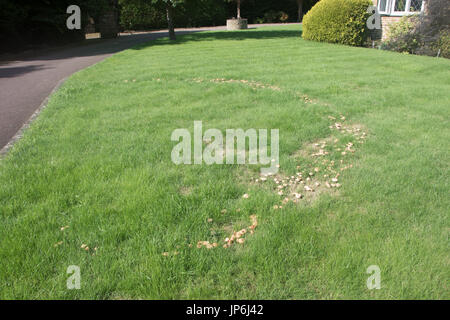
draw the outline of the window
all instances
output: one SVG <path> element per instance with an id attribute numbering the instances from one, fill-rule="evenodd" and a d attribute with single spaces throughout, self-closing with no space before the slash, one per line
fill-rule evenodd
<path id="1" fill-rule="evenodd" d="M 422 12 L 424 10 L 425 0 L 378 0 L 378 9 L 380 13 L 395 16 L 409 15 Z"/>
<path id="2" fill-rule="evenodd" d="M 378 5 L 378 11 L 381 13 L 386 13 L 387 11 L 387 0 L 379 0 Z"/>
<path id="3" fill-rule="evenodd" d="M 409 12 L 420 12 L 422 11 L 423 1 L 424 0 L 410 0 L 410 3 Z"/>
<path id="4" fill-rule="evenodd" d="M 407 1 L 408 0 L 398 0 L 394 1 L 394 12 L 405 12 Z"/>

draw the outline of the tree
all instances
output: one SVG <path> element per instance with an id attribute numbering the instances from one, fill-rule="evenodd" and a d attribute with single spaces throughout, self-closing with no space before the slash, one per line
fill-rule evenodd
<path id="1" fill-rule="evenodd" d="M 237 0 L 237 18 L 240 19 L 241 17 L 240 12 L 240 8 L 241 0 Z"/>
<path id="2" fill-rule="evenodd" d="M 297 9 L 298 19 L 297 17 L 298 22 L 301 22 L 303 17 L 303 0 L 297 0 L 296 3 L 297 1 L 297 5 L 298 11 Z"/>
<path id="3" fill-rule="evenodd" d="M 240 13 L 241 2 L 244 0 L 227 0 L 230 2 L 236 2 L 237 8 L 237 19 L 241 19 L 241 11 Z"/>
<path id="4" fill-rule="evenodd" d="M 297 22 L 302 22 L 305 11 L 307 12 L 309 10 L 320 0 L 295 0 L 295 2 L 297 6 Z"/>
<path id="5" fill-rule="evenodd" d="M 157 3 L 162 1 L 165 5 L 167 23 L 168 27 L 169 35 L 169 39 L 172 40 L 176 40 L 176 37 L 174 27 L 174 21 L 173 16 L 174 8 L 178 5 L 185 2 L 185 0 L 152 0 L 152 3 L 156 4 Z"/>
<path id="6" fill-rule="evenodd" d="M 173 12 L 173 4 L 170 2 L 172 1 L 166 1 L 166 14 L 168 26 L 169 35 L 169 39 L 172 40 L 176 40 L 175 29 L 174 31 Z"/>

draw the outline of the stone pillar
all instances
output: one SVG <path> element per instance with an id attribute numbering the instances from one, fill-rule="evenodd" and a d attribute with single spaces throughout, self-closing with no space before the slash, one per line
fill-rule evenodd
<path id="1" fill-rule="evenodd" d="M 248 27 L 247 19 L 244 19 L 240 18 L 238 19 L 231 19 L 227 20 L 227 30 L 234 30 L 247 29 Z"/>
<path id="2" fill-rule="evenodd" d="M 100 27 L 101 38 L 116 38 L 119 32 L 118 19 L 117 0 L 110 0 L 110 6 L 105 10 L 100 19 L 100 23 L 99 27 Z"/>
<path id="3" fill-rule="evenodd" d="M 88 17 L 87 23 L 84 29 L 85 34 L 88 34 L 95 33 L 95 23 L 93 18 L 92 17 Z"/>

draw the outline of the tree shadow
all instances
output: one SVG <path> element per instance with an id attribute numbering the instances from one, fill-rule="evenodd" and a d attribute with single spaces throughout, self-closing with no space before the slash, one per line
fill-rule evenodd
<path id="1" fill-rule="evenodd" d="M 0 57 L 0 64 L 6 65 L 15 61 L 30 61 L 39 60 L 43 61 L 60 60 L 82 57 L 93 57 L 97 56 L 100 59 L 105 57 L 127 49 L 138 50 L 153 46 L 168 45 L 176 45 L 193 42 L 221 40 L 240 41 L 248 39 L 262 40 L 280 38 L 301 38 L 302 32 L 300 26 L 298 30 L 264 30 L 257 28 L 253 28 L 245 30 L 233 31 L 182 30 L 176 31 L 177 40 L 173 41 L 168 39 L 168 32 L 164 30 L 155 31 L 150 33 L 140 33 L 123 36 L 115 39 L 99 39 L 89 40 L 81 44 L 80 43 L 64 48 L 59 48 L 51 49 L 47 51 L 32 53 L 28 55 L 12 55 L 9 57 Z"/>
<path id="2" fill-rule="evenodd" d="M 49 69 L 43 65 L 29 65 L 31 66 L 11 67 L 4 67 L 0 66 L 0 78 L 10 78 L 18 76 L 35 71 L 45 69 Z"/>
<path id="3" fill-rule="evenodd" d="M 133 50 L 141 50 L 151 46 L 168 45 L 177 45 L 192 42 L 205 42 L 219 40 L 241 41 L 249 39 L 260 40 L 287 38 L 301 38 L 302 34 L 301 29 L 297 30 L 261 30 L 256 28 L 237 31 L 203 31 L 185 33 L 182 31 L 176 33 L 177 38 L 174 42 L 166 38 L 162 38 L 140 44 L 129 49 Z"/>

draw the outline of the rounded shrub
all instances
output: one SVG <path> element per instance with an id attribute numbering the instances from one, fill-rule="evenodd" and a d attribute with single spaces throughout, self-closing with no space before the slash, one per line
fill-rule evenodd
<path id="1" fill-rule="evenodd" d="M 368 36 L 368 31 L 366 23 L 370 15 L 367 11 L 368 6 L 372 5 L 372 0 L 321 0 L 304 16 L 303 23 L 303 31 L 302 35 L 304 39 L 324 42 L 337 43 L 355 46 L 362 46 L 365 42 Z"/>

